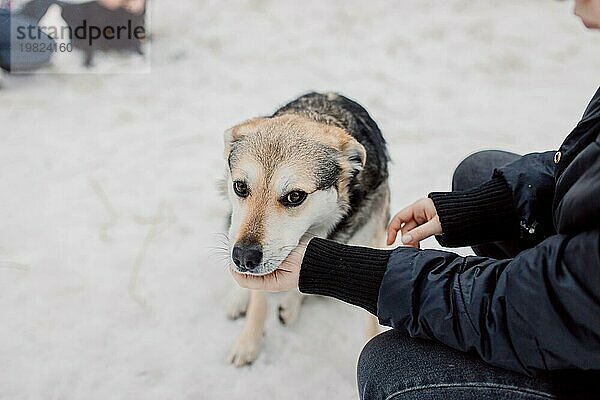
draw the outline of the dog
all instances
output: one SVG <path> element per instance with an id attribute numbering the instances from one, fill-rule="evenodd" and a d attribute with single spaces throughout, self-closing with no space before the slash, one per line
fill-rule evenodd
<path id="1" fill-rule="evenodd" d="M 385 141 L 377 125 L 364 108 L 354 101 L 335 93 L 308 93 L 287 104 L 268 117 L 261 117 L 242 122 L 224 133 L 226 173 L 223 189 L 231 204 L 229 217 L 228 252 L 232 268 L 240 272 L 262 275 L 272 273 L 295 247 L 303 235 L 308 234 L 350 244 L 384 248 L 386 227 L 389 219 L 388 155 Z M 228 316 L 233 319 L 246 315 L 245 326 L 228 356 L 228 361 L 236 366 L 251 364 L 258 355 L 263 335 L 266 312 L 266 300 L 263 292 L 240 289 L 228 308 Z M 285 325 L 292 324 L 298 317 L 303 295 L 298 291 L 285 293 L 278 309 L 279 321 Z M 366 337 L 372 337 L 380 331 L 377 320 L 370 315 Z"/>
<path id="2" fill-rule="evenodd" d="M 117 30 L 126 27 L 133 29 L 145 29 L 146 9 L 140 14 L 132 13 L 123 8 L 112 10 L 105 7 L 96 1 L 74 4 L 58 1 L 62 8 L 62 17 L 72 29 L 88 26 L 100 29 L 104 32 L 108 31 L 111 38 L 99 37 L 91 42 L 89 37 L 78 37 L 76 33 L 72 38 L 72 45 L 84 52 L 84 66 L 90 68 L 93 64 L 94 57 L 97 51 L 112 51 L 145 55 L 142 46 L 144 40 L 130 32 L 117 36 Z"/>

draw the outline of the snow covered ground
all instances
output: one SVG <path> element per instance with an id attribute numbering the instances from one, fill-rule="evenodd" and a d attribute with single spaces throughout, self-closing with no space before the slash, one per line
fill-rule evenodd
<path id="1" fill-rule="evenodd" d="M 571 12 L 572 2 L 523 0 L 451 1 L 186 1 L 153 2 L 151 74 L 107 75 L 108 74 L 7 76 L 0 99 L 0 399 L 346 399 L 356 397 L 354 368 L 362 343 L 362 312 L 324 298 L 309 298 L 295 327 L 279 326 L 272 299 L 264 351 L 251 368 L 234 369 L 224 359 L 243 322 L 226 320 L 224 309 L 232 283 L 223 263 L 214 253 L 226 208 L 214 189 L 222 170 L 222 130 L 248 117 L 267 114 L 294 97 L 309 90 L 338 91 L 362 102 L 379 124 L 390 144 L 393 208 L 399 208 L 433 190 L 448 190 L 452 168 L 467 154 L 486 147 L 526 152 L 556 148 L 574 125 L 600 82 L 600 33 L 586 31 Z"/>

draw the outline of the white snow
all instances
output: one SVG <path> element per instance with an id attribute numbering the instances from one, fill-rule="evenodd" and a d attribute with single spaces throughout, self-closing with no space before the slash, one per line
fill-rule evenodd
<path id="1" fill-rule="evenodd" d="M 224 306 L 233 283 L 218 253 L 218 232 L 223 232 L 225 204 L 214 188 L 222 170 L 222 131 L 245 118 L 269 113 L 306 90 L 338 91 L 361 102 L 379 124 L 389 142 L 394 210 L 434 190 L 448 190 L 452 170 L 466 154 L 486 147 L 525 152 L 555 149 L 575 124 L 600 82 L 600 32 L 587 32 L 571 12 L 572 2 L 523 0 L 491 1 L 237 1 L 165 1 L 153 3 L 151 74 L 111 74 L 6 76 L 0 99 L 0 399 L 346 399 L 356 397 L 355 363 L 363 342 L 362 311 L 325 298 L 309 298 L 295 327 L 279 326 L 272 297 L 264 352 L 251 368 L 235 369 L 224 361 L 243 322 L 226 320 Z"/>

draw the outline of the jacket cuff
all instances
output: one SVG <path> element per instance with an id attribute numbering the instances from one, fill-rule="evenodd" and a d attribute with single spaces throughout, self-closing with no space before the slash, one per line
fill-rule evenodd
<path id="1" fill-rule="evenodd" d="M 345 245 L 329 240 L 314 237 L 308 244 L 301 267 L 299 281 L 299 289 L 303 293 L 329 296 L 360 307 L 375 315 L 377 311 L 377 303 L 380 285 L 387 267 L 387 263 L 392 250 L 377 249 Z"/>
<path id="2" fill-rule="evenodd" d="M 496 177 L 479 186 L 469 190 L 456 192 L 433 192 L 428 195 L 433 201 L 441 223 L 443 234 L 436 237 L 440 245 L 447 247 L 453 247 L 468 246 L 497 241 L 519 235 L 518 218 L 513 204 L 511 191 L 502 177 Z"/>

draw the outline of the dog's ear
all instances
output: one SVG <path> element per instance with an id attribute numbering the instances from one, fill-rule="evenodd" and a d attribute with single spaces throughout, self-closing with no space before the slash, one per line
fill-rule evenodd
<path id="1" fill-rule="evenodd" d="M 255 131 L 258 125 L 267 118 L 259 117 L 245 121 L 229 129 L 224 132 L 224 152 L 225 158 L 228 158 L 235 143 L 241 140 L 245 136 L 253 131 Z"/>
<path id="2" fill-rule="evenodd" d="M 364 168 L 366 161 L 367 154 L 364 146 L 355 139 L 351 137 L 349 140 L 342 144 L 342 152 L 345 157 L 348 161 L 351 169 L 354 175 L 358 174 Z"/>
<path id="3" fill-rule="evenodd" d="M 231 153 L 232 147 L 235 140 L 235 138 L 234 140 L 235 135 L 234 131 L 236 127 L 234 127 L 227 129 L 224 133 L 224 155 L 226 159 L 228 158 L 230 153 Z"/>

